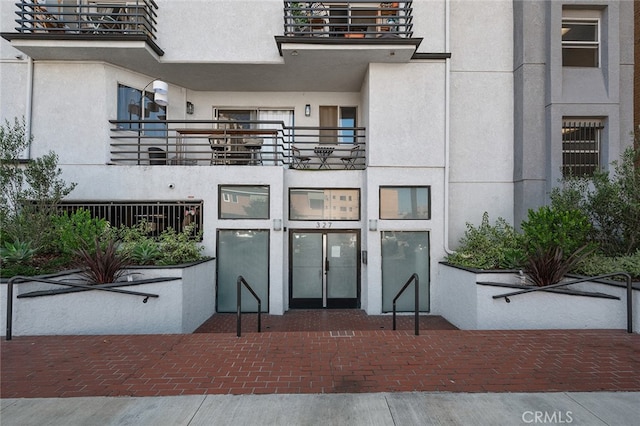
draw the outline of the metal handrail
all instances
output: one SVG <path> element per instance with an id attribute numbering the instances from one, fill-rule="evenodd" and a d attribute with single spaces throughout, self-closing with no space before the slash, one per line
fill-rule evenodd
<path id="1" fill-rule="evenodd" d="M 19 276 L 13 276 L 7 283 L 7 297 L 6 340 L 12 340 L 12 321 L 13 299 L 13 287 L 14 283 L 27 282 L 38 282 L 59 285 L 84 289 L 89 290 L 98 290 L 140 296 L 144 297 L 143 303 L 147 303 L 149 297 L 159 298 L 159 295 L 155 294 L 126 290 L 118 288 L 108 287 L 101 285 L 89 285 L 59 281 L 35 277 Z M 43 296 L 54 295 L 49 293 L 43 293 L 36 295 L 38 296 Z M 37 297 L 35 296 L 27 296 L 21 295 L 24 297 Z M 154 280 L 144 280 L 150 282 L 154 282 Z"/>
<path id="2" fill-rule="evenodd" d="M 393 330 L 396 330 L 396 303 L 397 299 L 401 296 L 408 286 L 413 282 L 415 282 L 415 296 L 414 304 L 415 336 L 419 335 L 419 277 L 417 273 L 413 273 L 408 280 L 397 294 L 393 300 Z"/>
<path id="3" fill-rule="evenodd" d="M 258 306 L 258 324 L 258 332 L 261 333 L 261 300 L 260 298 L 246 281 L 241 274 L 237 279 L 237 337 L 241 337 L 241 303 L 242 285 L 244 285 L 249 291 L 253 297 L 257 300 Z"/>
<path id="4" fill-rule="evenodd" d="M 627 311 L 627 333 L 633 333 L 633 324 L 632 311 L 633 313 L 632 282 L 631 275 L 625 272 L 617 272 L 591 277 L 587 277 L 566 282 L 544 286 L 531 288 L 492 296 L 493 299 L 504 298 L 507 303 L 511 303 L 509 297 L 517 295 L 539 291 L 545 291 L 549 289 L 562 287 L 578 283 L 619 276 L 624 276 L 626 281 Z"/>

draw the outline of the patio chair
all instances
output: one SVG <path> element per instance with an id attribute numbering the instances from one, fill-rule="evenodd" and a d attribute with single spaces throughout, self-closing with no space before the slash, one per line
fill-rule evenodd
<path id="1" fill-rule="evenodd" d="M 360 157 L 361 149 L 359 145 L 354 145 L 350 150 L 348 156 L 341 157 L 341 160 L 344 165 L 344 169 L 350 169 L 352 170 L 356 168 L 356 164 L 359 157 Z"/>
<path id="2" fill-rule="evenodd" d="M 291 167 L 295 169 L 309 169 L 309 163 L 311 159 L 309 156 L 302 155 L 300 149 L 296 147 L 292 147 L 292 162 Z"/>

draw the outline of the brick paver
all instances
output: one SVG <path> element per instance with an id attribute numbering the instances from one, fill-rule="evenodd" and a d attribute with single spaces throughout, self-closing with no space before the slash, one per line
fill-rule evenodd
<path id="1" fill-rule="evenodd" d="M 640 335 L 618 330 L 488 331 L 425 330 L 417 337 L 411 331 L 357 330 L 349 332 L 316 331 L 245 333 L 239 338 L 232 333 L 178 335 L 72 336 L 16 337 L 10 341 L 2 341 L 1 397 L 137 396 L 212 394 L 313 393 L 421 391 L 475 392 L 640 391 Z"/>

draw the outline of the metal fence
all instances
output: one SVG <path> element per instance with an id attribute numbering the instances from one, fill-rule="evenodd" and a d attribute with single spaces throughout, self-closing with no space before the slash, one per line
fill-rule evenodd
<path id="1" fill-rule="evenodd" d="M 112 227 L 133 226 L 144 222 L 148 236 L 157 237 L 167 229 L 172 228 L 177 232 L 183 231 L 187 225 L 195 225 L 196 232 L 202 230 L 203 201 L 157 201 L 135 202 L 113 201 L 81 201 L 69 202 L 65 201 L 60 204 L 60 211 L 71 214 L 80 209 L 88 210 L 92 217 L 106 220 Z"/>

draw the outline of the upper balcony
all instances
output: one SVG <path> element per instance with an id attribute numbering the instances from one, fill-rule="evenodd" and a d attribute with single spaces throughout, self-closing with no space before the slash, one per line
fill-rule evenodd
<path id="1" fill-rule="evenodd" d="M 17 25 L 14 33 L 3 33 L 2 37 L 12 42 L 12 45 L 35 59 L 55 59 L 72 60 L 81 58 L 87 60 L 105 60 L 116 63 L 145 61 L 152 60 L 156 62 L 164 53 L 156 43 L 157 19 L 157 4 L 152 0 L 103 0 L 97 1 L 63 0 L 51 1 L 23 0 L 16 3 Z"/>
<path id="2" fill-rule="evenodd" d="M 341 50 L 345 48 L 351 52 L 366 51 L 372 52 L 376 61 L 389 62 L 408 61 L 422 40 L 413 38 L 413 15 L 412 1 L 396 2 L 373 2 L 369 0 L 350 0 L 348 1 L 302 2 L 284 1 L 284 36 L 276 37 L 280 54 L 288 49 L 290 53 L 305 49 L 313 50 L 317 52 L 326 49 Z M 353 50 L 354 45 L 360 46 Z"/>
<path id="3" fill-rule="evenodd" d="M 313 2 L 271 1 L 257 2 L 249 0 L 229 2 L 224 0 L 164 2 L 160 11 L 154 0 L 23 0 L 15 3 L 17 19 L 15 31 L 0 34 L 15 48 L 36 60 L 107 62 L 142 74 L 151 75 L 187 89 L 201 91 L 319 91 L 331 92 L 359 91 L 370 63 L 407 63 L 413 58 L 422 39 L 413 37 L 413 2 L 375 2 L 363 0 Z M 189 21 L 196 29 L 214 22 L 224 22 L 224 37 L 214 31 L 199 31 L 194 39 L 194 32 L 185 31 L 185 17 L 195 17 Z M 247 46 L 258 40 L 260 45 L 267 46 L 274 41 L 273 50 L 258 58 Z M 258 16 L 265 15 L 265 21 L 247 28 L 243 27 L 248 11 Z M 163 44 L 171 48 L 167 55 L 159 46 Z M 211 48 L 204 52 L 198 47 L 206 45 Z M 231 44 L 239 37 L 237 50 Z M 236 33 L 231 29 L 243 28 Z"/>

